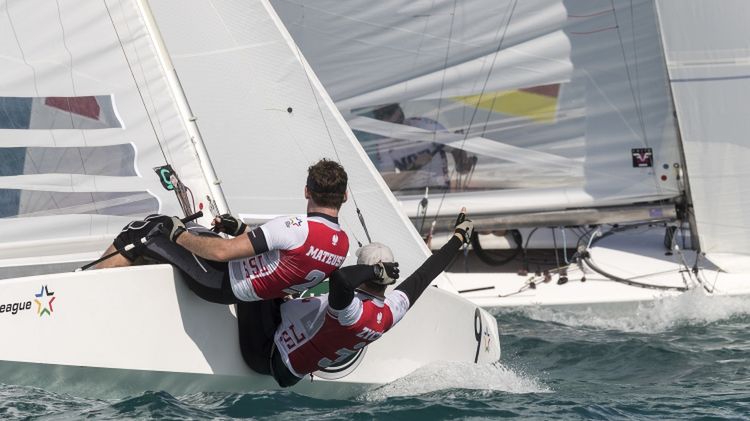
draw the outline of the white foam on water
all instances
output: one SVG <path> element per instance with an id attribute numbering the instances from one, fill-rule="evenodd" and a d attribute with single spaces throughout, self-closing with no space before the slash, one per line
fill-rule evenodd
<path id="1" fill-rule="evenodd" d="M 749 297 L 709 296 L 701 290 L 693 290 L 675 297 L 668 297 L 645 303 L 612 304 L 571 309 L 567 308 L 536 307 L 520 310 L 523 315 L 536 320 L 553 322 L 576 327 L 588 327 L 629 332 L 654 333 L 663 332 L 680 326 L 701 326 L 738 316 L 750 314 L 750 301 Z"/>
<path id="2" fill-rule="evenodd" d="M 477 364 L 465 362 L 436 362 L 423 367 L 404 377 L 365 393 L 360 398 L 366 400 L 381 400 L 397 396 L 414 396 L 442 390 L 455 389 L 468 389 L 489 392 L 499 391 L 517 394 L 532 393 L 548 393 L 552 391 L 536 379 L 510 369 L 499 363 L 489 364 Z"/>

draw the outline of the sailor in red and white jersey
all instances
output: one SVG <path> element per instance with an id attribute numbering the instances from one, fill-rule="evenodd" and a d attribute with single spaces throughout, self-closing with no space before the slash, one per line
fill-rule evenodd
<path id="1" fill-rule="evenodd" d="M 304 376 L 343 361 L 358 351 L 379 338 L 400 321 L 430 283 L 445 269 L 462 245 L 469 242 L 473 228 L 472 222 L 465 219 L 463 211 L 457 221 L 454 237 L 437 252 L 427 259 L 416 271 L 393 290 L 385 294 L 386 287 L 398 278 L 398 266 L 390 250 L 381 243 L 372 243 L 358 250 L 358 264 L 337 269 L 330 277 L 330 293 L 324 296 L 290 300 L 277 307 L 269 304 L 264 308 L 254 303 L 243 303 L 237 306 L 242 354 L 252 368 L 260 373 L 272 375 L 282 387 L 294 385 Z M 268 325 L 262 327 L 250 321 L 264 319 L 277 321 L 276 330 L 271 332 Z M 265 338 L 257 332 L 265 330 Z"/>
<path id="2" fill-rule="evenodd" d="M 337 218 L 321 212 L 311 212 L 304 216 L 282 217 L 274 219 L 263 225 L 247 233 L 256 255 L 249 257 L 231 260 L 228 265 L 232 291 L 237 298 L 243 301 L 252 301 L 282 297 L 291 294 L 298 294 L 316 285 L 342 264 L 346 257 L 349 247 L 348 237 L 340 227 Z"/>
<path id="3" fill-rule="evenodd" d="M 338 163 L 324 159 L 308 168 L 308 177 L 304 192 L 307 199 L 307 215 L 276 218 L 250 231 L 242 221 L 229 215 L 216 217 L 214 231 L 229 233 L 233 238 L 222 238 L 217 235 L 195 235 L 200 229 L 187 229 L 177 217 L 154 215 L 139 223 L 130 223 L 117 238 L 108 252 L 129 243 L 140 244 L 139 240 L 158 226 L 165 235 L 154 237 L 146 244 L 100 264 L 98 268 L 128 265 L 142 255 L 157 260 L 171 263 L 182 270 L 190 288 L 207 301 L 225 304 L 278 298 L 301 292 L 319 283 L 343 263 L 349 248 L 348 237 L 338 224 L 338 211 L 346 200 L 347 174 Z"/>

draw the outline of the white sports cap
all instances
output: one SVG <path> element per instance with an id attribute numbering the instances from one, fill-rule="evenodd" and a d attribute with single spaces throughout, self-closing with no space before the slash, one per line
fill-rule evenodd
<path id="1" fill-rule="evenodd" d="M 374 242 L 360 248 L 355 252 L 358 259 L 356 263 L 360 264 L 373 265 L 379 262 L 394 262 L 394 257 L 392 251 L 382 243 Z"/>

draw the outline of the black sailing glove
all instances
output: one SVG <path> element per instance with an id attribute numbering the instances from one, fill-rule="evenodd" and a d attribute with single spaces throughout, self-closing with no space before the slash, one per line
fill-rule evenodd
<path id="1" fill-rule="evenodd" d="M 218 216 L 214 219 L 214 226 L 212 229 L 213 232 L 224 232 L 235 237 L 245 232 L 247 225 L 239 219 L 229 214 L 222 214 L 224 215 Z"/>
<path id="2" fill-rule="evenodd" d="M 152 214 L 142 220 L 132 221 L 125 226 L 113 241 L 114 246 L 121 251 L 122 255 L 132 262 L 142 254 L 144 245 L 143 240 L 145 237 L 147 239 L 153 236 L 153 231 L 156 230 L 159 224 L 169 219 L 167 215 Z M 130 244 L 136 246 L 130 250 L 124 251 L 125 247 Z"/>
<path id="3" fill-rule="evenodd" d="M 464 244 L 468 244 L 471 240 L 472 232 L 473 234 L 474 225 L 472 221 L 466 218 L 465 213 L 461 212 L 458 216 L 456 222 L 454 234 L 459 236 Z"/>
<path id="4" fill-rule="evenodd" d="M 399 276 L 399 270 L 397 262 L 380 262 L 372 266 L 375 276 L 375 280 L 372 282 L 382 285 L 389 285 L 395 283 Z"/>
<path id="5" fill-rule="evenodd" d="M 160 223 L 157 229 L 171 241 L 176 242 L 178 237 L 186 231 L 185 225 L 179 217 L 174 216 L 167 219 Z"/>

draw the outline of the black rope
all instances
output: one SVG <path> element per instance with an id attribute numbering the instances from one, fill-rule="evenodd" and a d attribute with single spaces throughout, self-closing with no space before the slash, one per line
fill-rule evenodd
<path id="1" fill-rule="evenodd" d="M 688 286 L 684 287 L 664 286 L 644 283 L 616 276 L 609 273 L 600 268 L 593 263 L 590 253 L 587 250 L 580 253 L 579 257 L 586 265 L 599 274 L 610 280 L 628 285 L 647 289 L 671 291 L 678 291 L 683 292 L 689 290 Z M 631 229 L 634 229 L 645 224 L 638 224 L 630 226 L 616 226 L 604 233 L 598 238 L 592 241 L 592 245 L 611 235 Z"/>
<path id="2" fill-rule="evenodd" d="M 585 252 L 582 257 L 587 266 L 596 272 L 610 280 L 631 286 L 635 286 L 647 289 L 675 291 L 685 292 L 689 289 L 686 287 L 665 286 L 643 283 L 635 281 L 629 279 L 621 278 L 604 271 L 593 263 L 588 252 Z"/>
<path id="3" fill-rule="evenodd" d="M 361 212 L 359 207 L 357 207 L 356 210 L 359 220 L 362 226 L 367 238 L 368 242 L 371 243 L 372 241 L 365 223 L 364 218 Z"/>
<path id="4" fill-rule="evenodd" d="M 476 256 L 483 262 L 491 266 L 500 266 L 508 263 L 515 259 L 523 250 L 523 240 L 519 230 L 510 230 L 509 233 L 512 237 L 516 245 L 510 255 L 500 259 L 498 259 L 491 255 L 485 250 L 483 248 L 480 243 L 479 237 L 475 231 L 471 238 L 471 243 Z"/>

